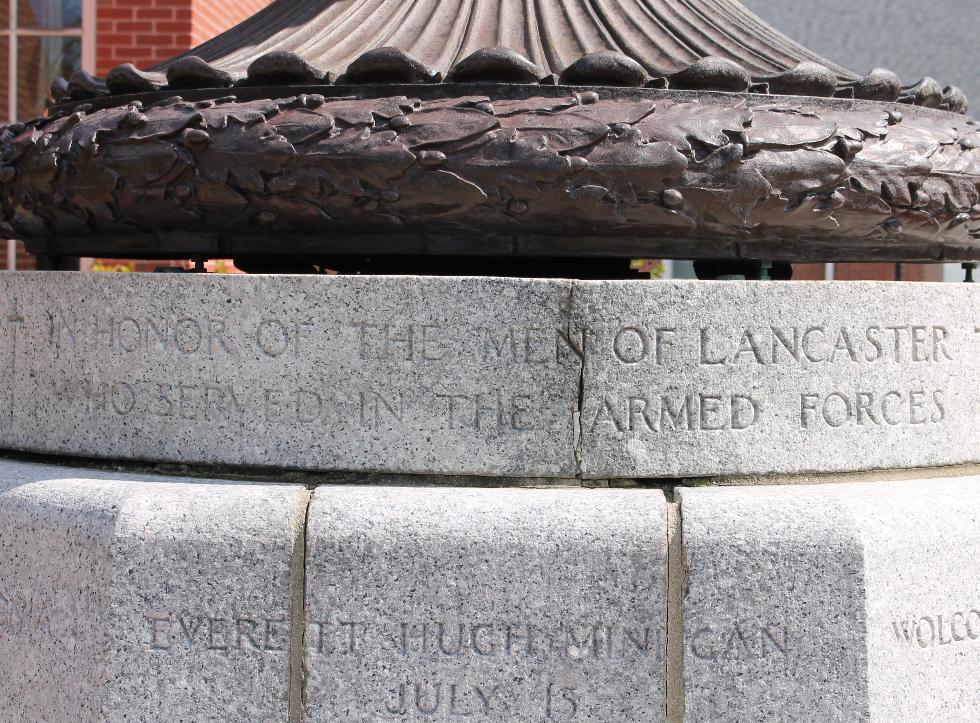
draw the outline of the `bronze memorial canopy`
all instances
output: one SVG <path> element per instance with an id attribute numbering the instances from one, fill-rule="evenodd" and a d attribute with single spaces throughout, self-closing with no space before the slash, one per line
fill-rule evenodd
<path id="1" fill-rule="evenodd" d="M 928 78 L 909 86 L 884 68 L 861 75 L 832 64 L 775 31 L 732 0 L 280 0 L 228 32 L 147 72 L 123 64 L 100 79 L 85 73 L 54 81 L 49 115 L 3 129 L 0 207 L 4 234 L 24 239 L 35 254 L 161 258 L 236 257 L 247 268 L 293 270 L 371 257 L 679 258 L 790 261 L 974 261 L 980 259 L 980 130 L 961 91 Z"/>

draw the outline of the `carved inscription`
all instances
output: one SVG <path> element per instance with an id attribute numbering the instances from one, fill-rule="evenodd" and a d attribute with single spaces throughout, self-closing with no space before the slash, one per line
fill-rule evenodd
<path id="1" fill-rule="evenodd" d="M 11 312 L 5 316 L 5 329 L 9 342 L 9 357 L 4 360 L 7 381 L 6 385 L 7 409 L 4 415 L 4 422 L 9 429 L 14 423 L 14 412 L 16 405 L 16 393 L 17 387 L 15 382 L 18 342 L 25 320 L 18 310 L 17 299 L 11 299 Z"/>
<path id="2" fill-rule="evenodd" d="M 499 720 L 517 707 L 515 699 L 507 696 L 502 684 L 484 685 L 457 681 L 399 683 L 392 692 L 392 697 L 384 703 L 384 711 L 393 716 L 399 717 L 412 714 L 439 715 L 451 718 L 470 718 L 478 716 L 484 719 Z M 579 687 L 549 682 L 543 686 L 543 712 L 545 720 L 562 721 L 573 721 L 579 712 L 584 692 Z"/>
<path id="3" fill-rule="evenodd" d="M 507 665 L 541 666 L 547 661 L 554 661 L 570 672 L 587 665 L 604 664 L 636 665 L 647 659 L 662 665 L 666 649 L 662 629 L 652 625 L 597 622 L 593 624 L 565 624 L 556 629 L 546 629 L 528 622 L 482 621 L 373 621 L 337 620 L 308 622 L 306 643 L 309 654 L 353 659 L 369 653 L 379 653 L 402 671 L 418 665 L 420 671 L 439 661 L 453 664 L 454 673 L 439 678 L 421 672 L 392 680 L 375 703 L 378 711 L 391 716 L 434 715 L 500 719 L 508 714 L 519 715 L 520 700 L 533 699 L 547 720 L 573 720 L 588 692 L 583 686 L 556 682 L 545 676 L 534 683 L 524 674 L 476 682 L 466 678 L 467 669 L 484 661 L 495 670 L 506 670 Z"/>
<path id="4" fill-rule="evenodd" d="M 97 604 L 95 600 L 82 597 L 74 597 L 61 591 L 54 595 L 51 591 L 32 591 L 28 588 L 23 591 L 8 589 L 0 591 L 0 639 L 14 640 L 20 638 L 29 641 L 45 640 L 60 646 L 76 648 L 81 640 L 90 640 L 98 634 L 91 626 L 92 617 L 97 611 L 88 609 L 88 606 Z"/>
<path id="5" fill-rule="evenodd" d="M 50 638 L 56 638 L 55 626 L 56 617 L 53 621 L 51 602 L 44 598 L 23 595 L 10 591 L 0 592 L 0 635 L 7 635 L 11 636 L 37 634 Z"/>
<path id="6" fill-rule="evenodd" d="M 145 644 L 151 652 L 162 654 L 178 651 L 196 652 L 213 651 L 225 653 L 234 652 L 260 654 L 286 651 L 289 637 L 288 622 L 284 619 L 271 619 L 258 616 L 237 615 L 233 616 L 182 611 L 145 615 Z"/>
<path id="7" fill-rule="evenodd" d="M 305 424 L 317 421 L 323 415 L 325 402 L 321 393 L 315 390 L 214 384 L 183 384 L 143 381 L 102 383 L 84 379 L 76 383 L 56 381 L 51 385 L 54 400 L 87 416 L 106 414 L 126 416 L 136 412 L 144 416 L 212 421 L 259 419 L 272 424 L 300 423 Z"/>
<path id="8" fill-rule="evenodd" d="M 229 333 L 228 323 L 224 318 L 160 317 L 141 317 L 106 315 L 78 317 L 66 311 L 48 312 L 48 340 L 53 349 L 78 352 L 126 354 L 141 353 L 188 355 L 238 355 L 238 346 Z"/>
<path id="9" fill-rule="evenodd" d="M 833 327 L 816 325 L 804 327 L 746 329 L 736 332 L 708 327 L 701 327 L 699 342 L 699 363 L 706 365 L 735 365 L 746 364 L 769 365 L 789 364 L 808 365 L 848 362 L 861 365 L 892 363 L 941 363 L 953 360 L 949 347 L 949 331 L 943 326 L 903 326 Z"/>
<path id="10" fill-rule="evenodd" d="M 940 325 L 875 325 L 849 327 L 826 325 L 744 328 L 712 326 L 689 327 L 631 324 L 616 328 L 582 330 L 588 355 L 596 354 L 610 369 L 631 379 L 603 392 L 600 398 L 584 400 L 584 430 L 596 434 L 636 435 L 735 432 L 752 429 L 777 417 L 798 420 L 799 428 L 845 429 L 851 427 L 893 427 L 943 424 L 949 416 L 948 391 L 935 386 L 841 388 L 829 392 L 803 389 L 797 394 L 738 390 L 715 384 L 686 389 L 652 390 L 640 388 L 632 379 L 644 380 L 644 369 L 675 368 L 753 372 L 753 388 L 759 368 L 839 366 L 841 377 L 874 366 L 922 367 L 951 365 L 956 360 L 950 328 Z"/>
<path id="11" fill-rule="evenodd" d="M 440 326 L 433 324 L 411 324 L 401 325 L 361 322 L 353 325 L 358 332 L 358 355 L 361 360 L 373 359 L 410 362 L 429 362 L 442 360 L 447 354 L 439 338 Z"/>
<path id="12" fill-rule="evenodd" d="M 109 381 L 94 372 L 90 378 L 51 380 L 51 399 L 75 414 L 172 418 L 198 422 L 260 421 L 269 425 L 318 424 L 325 426 L 343 420 L 367 430 L 397 429 L 413 419 L 440 420 L 446 430 L 490 436 L 531 433 L 553 425 L 548 388 L 512 389 L 496 385 L 473 384 L 463 367 L 526 365 L 554 367 L 580 363 L 583 343 L 562 330 L 543 327 L 453 327 L 437 324 L 391 324 L 363 321 L 347 325 L 341 334 L 340 359 L 347 355 L 357 362 L 381 366 L 373 384 L 308 375 L 301 367 L 294 384 L 278 383 L 279 365 L 250 382 L 223 383 L 140 377 Z M 61 309 L 47 313 L 46 341 L 56 357 L 86 355 L 97 360 L 139 355 L 152 362 L 162 357 L 188 363 L 174 369 L 192 369 L 196 359 L 210 364 L 228 358 L 259 365 L 294 360 L 319 362 L 325 345 L 336 344 L 337 329 L 324 323 L 267 318 L 246 322 L 220 317 L 168 316 L 76 315 Z M 421 371 L 438 364 L 438 376 L 409 386 L 385 379 L 384 368 L 393 365 L 417 366 Z"/>
<path id="13" fill-rule="evenodd" d="M 474 715 L 489 716 L 505 713 L 509 706 L 503 700 L 499 700 L 501 685 L 482 685 L 448 681 L 446 682 L 421 682 L 399 683 L 393 692 L 393 697 L 384 704 L 385 711 L 392 716 L 404 716 L 414 712 L 423 715 L 444 715 L 450 717 L 470 717 Z"/>
<path id="14" fill-rule="evenodd" d="M 374 623 L 341 620 L 337 621 L 312 621 L 308 623 L 307 645 L 316 654 L 349 655 L 361 652 L 368 641 L 401 658 L 416 659 L 471 657 L 476 658 L 504 657 L 553 658 L 575 661 L 604 659 L 615 660 L 652 656 L 659 657 L 662 653 L 662 635 L 658 629 L 649 625 L 627 625 L 598 623 L 590 625 L 564 625 L 556 630 L 544 629 L 529 623 L 485 622 L 422 622 Z"/>
<path id="15" fill-rule="evenodd" d="M 718 662 L 771 658 L 789 658 L 792 652 L 790 628 L 784 624 L 764 625 L 737 621 L 728 625 L 710 625 L 702 627 L 694 632 L 688 643 L 690 651 L 696 658 L 707 661 Z"/>
<path id="16" fill-rule="evenodd" d="M 980 609 L 972 609 L 920 615 L 912 614 L 892 621 L 891 626 L 895 642 L 902 647 L 912 650 L 921 650 L 980 640 Z"/>
<path id="17" fill-rule="evenodd" d="M 752 396 L 721 393 L 692 393 L 684 396 L 674 395 L 662 395 L 650 397 L 632 396 L 625 399 L 605 396 L 592 421 L 591 432 L 605 425 L 610 426 L 621 432 L 649 431 L 654 432 L 744 430 L 759 422 L 763 404 Z"/>
<path id="18" fill-rule="evenodd" d="M 945 391 L 938 389 L 919 389 L 915 390 L 890 390 L 883 393 L 868 391 L 850 393 L 834 392 L 829 394 L 805 393 L 800 396 L 800 418 L 802 427 L 825 425 L 832 428 L 838 428 L 847 425 L 905 426 L 939 424 L 946 419 Z"/>
<path id="19" fill-rule="evenodd" d="M 535 428 L 533 417 L 535 397 L 529 394 L 506 394 L 498 390 L 493 392 L 470 394 L 447 394 L 436 393 L 436 397 L 445 401 L 450 429 L 468 429 L 476 431 L 489 428 L 499 433 L 506 431 L 529 431 Z"/>
<path id="20" fill-rule="evenodd" d="M 955 390 L 943 380 L 962 355 L 956 346 L 962 332 L 948 324 L 838 323 L 735 325 L 627 320 L 615 325 L 456 324 L 422 319 L 393 323 L 369 317 L 343 321 L 263 315 L 245 319 L 213 313 L 157 316 L 109 312 L 94 314 L 59 308 L 46 313 L 43 335 L 56 360 L 71 355 L 86 359 L 85 373 L 49 381 L 51 399 L 68 413 L 85 417 L 161 418 L 208 424 L 260 423 L 272 427 L 354 428 L 373 438 L 410 432 L 432 431 L 490 440 L 566 430 L 576 423 L 583 433 L 603 437 L 672 437 L 747 435 L 779 427 L 825 432 L 943 426 L 959 413 Z M 201 373 L 225 363 L 240 364 L 252 378 L 225 382 Z M 100 373 L 103 359 L 125 370 L 144 364 L 145 372 L 131 376 Z M 575 371 L 591 379 L 590 363 L 608 382 L 575 389 Z M 894 369 L 908 370 L 908 383 L 895 382 Z M 15 334 L 23 320 L 12 315 L 7 323 Z M 767 390 L 765 369 L 781 382 Z M 831 388 L 813 381 L 837 379 Z"/>
<path id="21" fill-rule="evenodd" d="M 486 361 L 500 362 L 524 365 L 546 365 L 552 363 L 584 358 L 586 330 L 570 333 L 560 329 L 551 329 L 543 327 L 525 327 L 511 326 L 499 328 L 482 328 L 477 331 L 482 342 L 482 358 Z"/>

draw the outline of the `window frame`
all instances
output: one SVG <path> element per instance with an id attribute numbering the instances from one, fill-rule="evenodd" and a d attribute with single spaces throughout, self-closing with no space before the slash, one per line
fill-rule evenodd
<path id="1" fill-rule="evenodd" d="M 9 0 L 8 10 L 7 27 L 0 30 L 0 37 L 6 37 L 8 41 L 8 101 L 6 109 L 0 109 L 0 113 L 6 116 L 6 122 L 14 122 L 20 119 L 20 111 L 18 107 L 19 55 L 19 37 L 79 37 L 81 42 L 81 68 L 91 73 L 95 73 L 96 56 L 96 0 L 82 0 L 81 27 L 64 29 L 19 28 L 19 0 Z M 6 269 L 11 271 L 17 268 L 17 242 L 9 239 L 6 244 Z"/>
<path id="2" fill-rule="evenodd" d="M 81 27 L 61 29 L 23 28 L 19 27 L 19 0 L 10 0 L 8 8 L 8 20 L 6 29 L 0 30 L 0 37 L 8 38 L 8 107 L 2 110 L 8 123 L 20 120 L 21 111 L 18 107 L 19 45 L 19 37 L 78 37 L 81 41 L 81 68 L 91 73 L 95 72 L 96 0 L 82 0 Z"/>

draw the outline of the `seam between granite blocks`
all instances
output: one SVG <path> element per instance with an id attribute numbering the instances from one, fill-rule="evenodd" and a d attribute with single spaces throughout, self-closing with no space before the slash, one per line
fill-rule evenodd
<path id="1" fill-rule="evenodd" d="M 307 486 L 298 496 L 290 521 L 290 527 L 292 539 L 290 567 L 290 633 L 288 671 L 288 694 L 287 717 L 289 723 L 299 723 L 304 720 L 305 694 L 305 642 L 306 620 L 306 574 L 307 528 L 314 486 Z"/>
<path id="2" fill-rule="evenodd" d="M 582 411 L 584 403 L 585 389 L 586 340 L 583 334 L 581 351 L 579 355 L 577 395 L 572 415 L 574 468 L 576 479 L 583 479 L 583 465 L 582 461 L 583 443 Z M 573 337 L 573 325 L 575 302 L 575 294 L 579 281 L 572 278 L 570 281 L 567 307 L 566 328 L 566 338 L 570 341 Z"/>
<path id="3" fill-rule="evenodd" d="M 684 661 L 684 621 L 683 610 L 684 592 L 687 582 L 683 546 L 683 534 L 681 496 L 678 489 L 670 486 L 665 489 L 667 520 L 667 554 L 666 558 L 667 576 L 666 615 L 667 619 L 666 654 L 666 723 L 683 723 L 685 716 Z"/>

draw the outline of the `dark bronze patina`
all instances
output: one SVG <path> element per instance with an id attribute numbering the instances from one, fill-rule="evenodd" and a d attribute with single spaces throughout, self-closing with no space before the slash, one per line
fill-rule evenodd
<path id="1" fill-rule="evenodd" d="M 26 239 L 35 254 L 165 258 L 234 257 L 251 270 L 404 270 L 425 255 L 424 270 L 458 268 L 461 257 L 493 257 L 482 269 L 525 273 L 541 259 L 657 257 L 750 261 L 974 261 L 980 259 L 980 126 L 966 114 L 965 96 L 928 78 L 907 88 L 891 72 L 878 69 L 863 77 L 829 63 L 765 26 L 733 0 L 498 0 L 494 2 L 279 1 L 231 31 L 148 72 L 124 64 L 101 79 L 82 73 L 54 84 L 50 116 L 3 129 L 0 204 L 3 233 Z"/>

